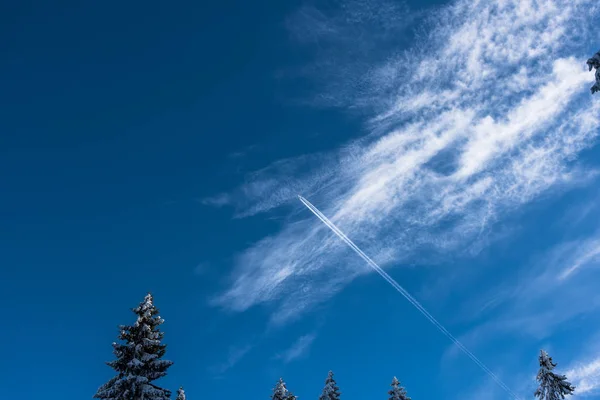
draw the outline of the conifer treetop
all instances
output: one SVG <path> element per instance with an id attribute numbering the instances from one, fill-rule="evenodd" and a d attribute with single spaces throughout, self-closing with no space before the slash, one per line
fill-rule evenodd
<path id="1" fill-rule="evenodd" d="M 273 389 L 273 394 L 272 392 L 271 399 L 274 400 L 296 400 L 297 397 L 294 395 L 288 390 L 284 381 L 282 378 L 280 378 Z"/>
<path id="2" fill-rule="evenodd" d="M 183 387 L 180 387 L 177 391 L 177 395 L 176 400 L 186 400 L 186 396 Z"/>
<path id="3" fill-rule="evenodd" d="M 539 360 L 540 368 L 536 378 L 539 383 L 539 386 L 533 395 L 541 400 L 560 400 L 565 399 L 565 395 L 572 395 L 575 389 L 575 388 L 567 379 L 565 375 L 560 375 L 552 372 L 557 365 L 545 350 L 540 350 Z"/>
<path id="4" fill-rule="evenodd" d="M 154 306 L 152 293 L 148 293 L 144 298 L 144 299 L 136 308 L 131 309 L 138 317 L 138 322 L 146 320 L 151 320 L 155 325 L 160 325 L 165 322 L 159 315 L 158 309 Z"/>
<path id="5" fill-rule="evenodd" d="M 325 381 L 325 385 L 319 398 L 319 400 L 339 400 L 341 395 L 339 388 L 334 378 L 334 373 L 330 370 L 327 377 Z"/>
<path id="6" fill-rule="evenodd" d="M 412 399 L 408 396 L 406 391 L 405 388 L 401 387 L 400 384 L 399 380 L 395 377 L 394 376 L 391 384 L 392 388 L 392 389 L 388 391 L 389 396 L 390 394 L 389 400 L 410 400 Z"/>
<path id="7" fill-rule="evenodd" d="M 138 307 L 131 309 L 137 316 L 136 322 L 132 325 L 119 325 L 120 332 L 118 337 L 122 343 L 113 343 L 113 350 L 116 360 L 106 363 L 117 372 L 116 376 L 99 388 L 94 398 L 109 400 L 133 399 L 154 400 L 166 400 L 170 398 L 171 391 L 155 386 L 154 381 L 166 375 L 166 370 L 174 363 L 161 359 L 166 351 L 166 345 L 161 343 L 164 333 L 160 331 L 159 327 L 164 321 L 158 314 L 158 309 L 154 306 L 152 295 L 148 293 Z"/>

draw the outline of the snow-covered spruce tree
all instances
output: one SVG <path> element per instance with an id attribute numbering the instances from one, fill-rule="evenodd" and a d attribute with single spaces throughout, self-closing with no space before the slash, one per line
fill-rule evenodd
<path id="1" fill-rule="evenodd" d="M 272 392 L 271 399 L 274 400 L 296 400 L 297 397 L 290 392 L 287 388 L 285 383 L 282 378 L 280 378 L 273 389 L 273 394 Z"/>
<path id="2" fill-rule="evenodd" d="M 169 361 L 160 359 L 164 356 L 167 346 L 161 343 L 164 333 L 159 331 L 159 327 L 164 321 L 158 314 L 158 309 L 154 306 L 152 294 L 147 294 L 141 304 L 132 310 L 137 316 L 136 322 L 132 326 L 120 325 L 119 339 L 125 343 L 113 343 L 113 352 L 117 359 L 106 364 L 113 368 L 118 374 L 99 388 L 94 398 L 106 400 L 168 400 L 172 394 L 169 390 L 158 387 L 152 382 L 166 375 L 166 371 L 173 363 Z"/>
<path id="3" fill-rule="evenodd" d="M 572 395 L 575 388 L 571 383 L 566 380 L 566 376 L 557 374 L 551 371 L 556 367 L 557 364 L 553 362 L 551 358 L 546 351 L 542 350 L 541 349 L 539 359 L 540 368 L 537 377 L 537 381 L 539 382 L 539 386 L 533 395 L 541 400 L 558 400 L 565 399 L 565 395 Z"/>
<path id="4" fill-rule="evenodd" d="M 186 400 L 185 391 L 184 393 L 183 387 L 180 387 L 177 392 L 177 395 L 176 400 Z"/>
<path id="5" fill-rule="evenodd" d="M 394 377 L 391 384 L 392 388 L 392 389 L 388 391 L 389 396 L 390 394 L 389 400 L 412 400 L 410 399 L 412 398 L 408 397 L 406 390 L 402 386 L 401 388 L 400 383 L 396 377 Z"/>
<path id="6" fill-rule="evenodd" d="M 319 400 L 339 400 L 341 394 L 337 385 L 334 379 L 334 375 L 332 371 L 329 371 L 327 377 L 325 381 L 325 385 L 319 398 Z"/>

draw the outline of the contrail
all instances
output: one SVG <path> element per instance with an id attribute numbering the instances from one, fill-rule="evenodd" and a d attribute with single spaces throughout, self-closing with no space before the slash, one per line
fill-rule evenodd
<path id="1" fill-rule="evenodd" d="M 516 400 L 522 400 L 482 362 L 456 338 L 440 323 L 407 291 L 390 276 L 377 264 L 372 260 L 350 239 L 334 224 L 314 206 L 310 202 L 300 195 L 298 195 L 299 200 L 328 227 L 340 238 L 347 244 L 382 277 L 399 292 L 437 328 L 460 349 L 487 374 L 503 389 L 512 397 Z"/>

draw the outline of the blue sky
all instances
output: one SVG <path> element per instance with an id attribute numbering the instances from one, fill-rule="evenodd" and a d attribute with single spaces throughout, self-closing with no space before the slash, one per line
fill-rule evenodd
<path id="1" fill-rule="evenodd" d="M 136 2 L 0 3 L 0 300 L 3 323 L 0 332 L 0 389 L 7 398 L 89 398 L 113 373 L 103 362 L 111 360 L 117 325 L 133 322 L 130 310 L 151 290 L 164 318 L 168 358 L 176 362 L 160 384 L 173 390 L 183 384 L 190 399 L 249 397 L 267 398 L 276 379 L 282 375 L 295 395 L 317 398 L 328 370 L 333 368 L 345 399 L 384 398 L 395 374 L 414 399 L 505 399 L 506 394 L 300 204 L 295 195 L 303 194 L 385 269 L 518 394 L 532 398 L 539 348 L 546 348 L 579 389 L 580 399 L 600 394 L 600 299 L 598 273 L 600 262 L 600 146 L 600 97 L 590 95 L 593 77 L 584 61 L 600 48 L 596 35 L 600 10 L 594 0 L 523 0 L 435 3 L 362 0 L 315 2 L 246 2 L 230 0 L 219 4 Z"/>

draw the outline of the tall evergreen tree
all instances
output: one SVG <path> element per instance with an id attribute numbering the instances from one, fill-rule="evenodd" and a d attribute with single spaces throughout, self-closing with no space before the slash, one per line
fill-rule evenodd
<path id="1" fill-rule="evenodd" d="M 185 393 L 183 389 L 183 387 L 180 387 L 177 392 L 177 395 L 176 400 L 186 400 L 186 396 Z"/>
<path id="2" fill-rule="evenodd" d="M 332 371 L 329 371 L 327 377 L 325 381 L 325 385 L 319 398 L 319 400 L 340 400 L 340 396 L 341 394 L 337 385 L 334 379 L 334 375 Z"/>
<path id="3" fill-rule="evenodd" d="M 406 390 L 402 386 L 401 388 L 400 383 L 396 377 L 394 377 L 391 384 L 392 389 L 388 391 L 389 396 L 390 394 L 389 400 L 412 400 L 410 399 L 412 398 L 408 397 Z"/>
<path id="4" fill-rule="evenodd" d="M 166 351 L 166 345 L 160 343 L 165 333 L 159 331 L 159 327 L 164 321 L 158 314 L 158 309 L 154 306 L 152 294 L 147 294 L 141 304 L 132 310 L 137 316 L 136 322 L 132 326 L 120 325 L 119 339 L 125 343 L 113 343 L 113 352 L 117 359 L 106 364 L 113 368 L 118 374 L 99 388 L 93 398 L 107 400 L 168 400 L 172 394 L 169 390 L 158 387 L 152 382 L 166 375 L 166 370 L 174 363 L 161 359 Z"/>
<path id="5" fill-rule="evenodd" d="M 565 399 L 565 395 L 572 395 L 575 389 L 575 387 L 565 379 L 567 379 L 565 375 L 559 375 L 551 371 L 556 367 L 556 365 L 546 351 L 542 350 L 541 349 L 539 359 L 540 368 L 537 376 L 537 380 L 540 384 L 533 395 L 541 400 L 558 400 Z"/>
<path id="6" fill-rule="evenodd" d="M 297 397 L 290 392 L 287 388 L 285 383 L 282 378 L 280 378 L 273 389 L 273 394 L 272 392 L 271 399 L 274 400 L 296 400 Z"/>

